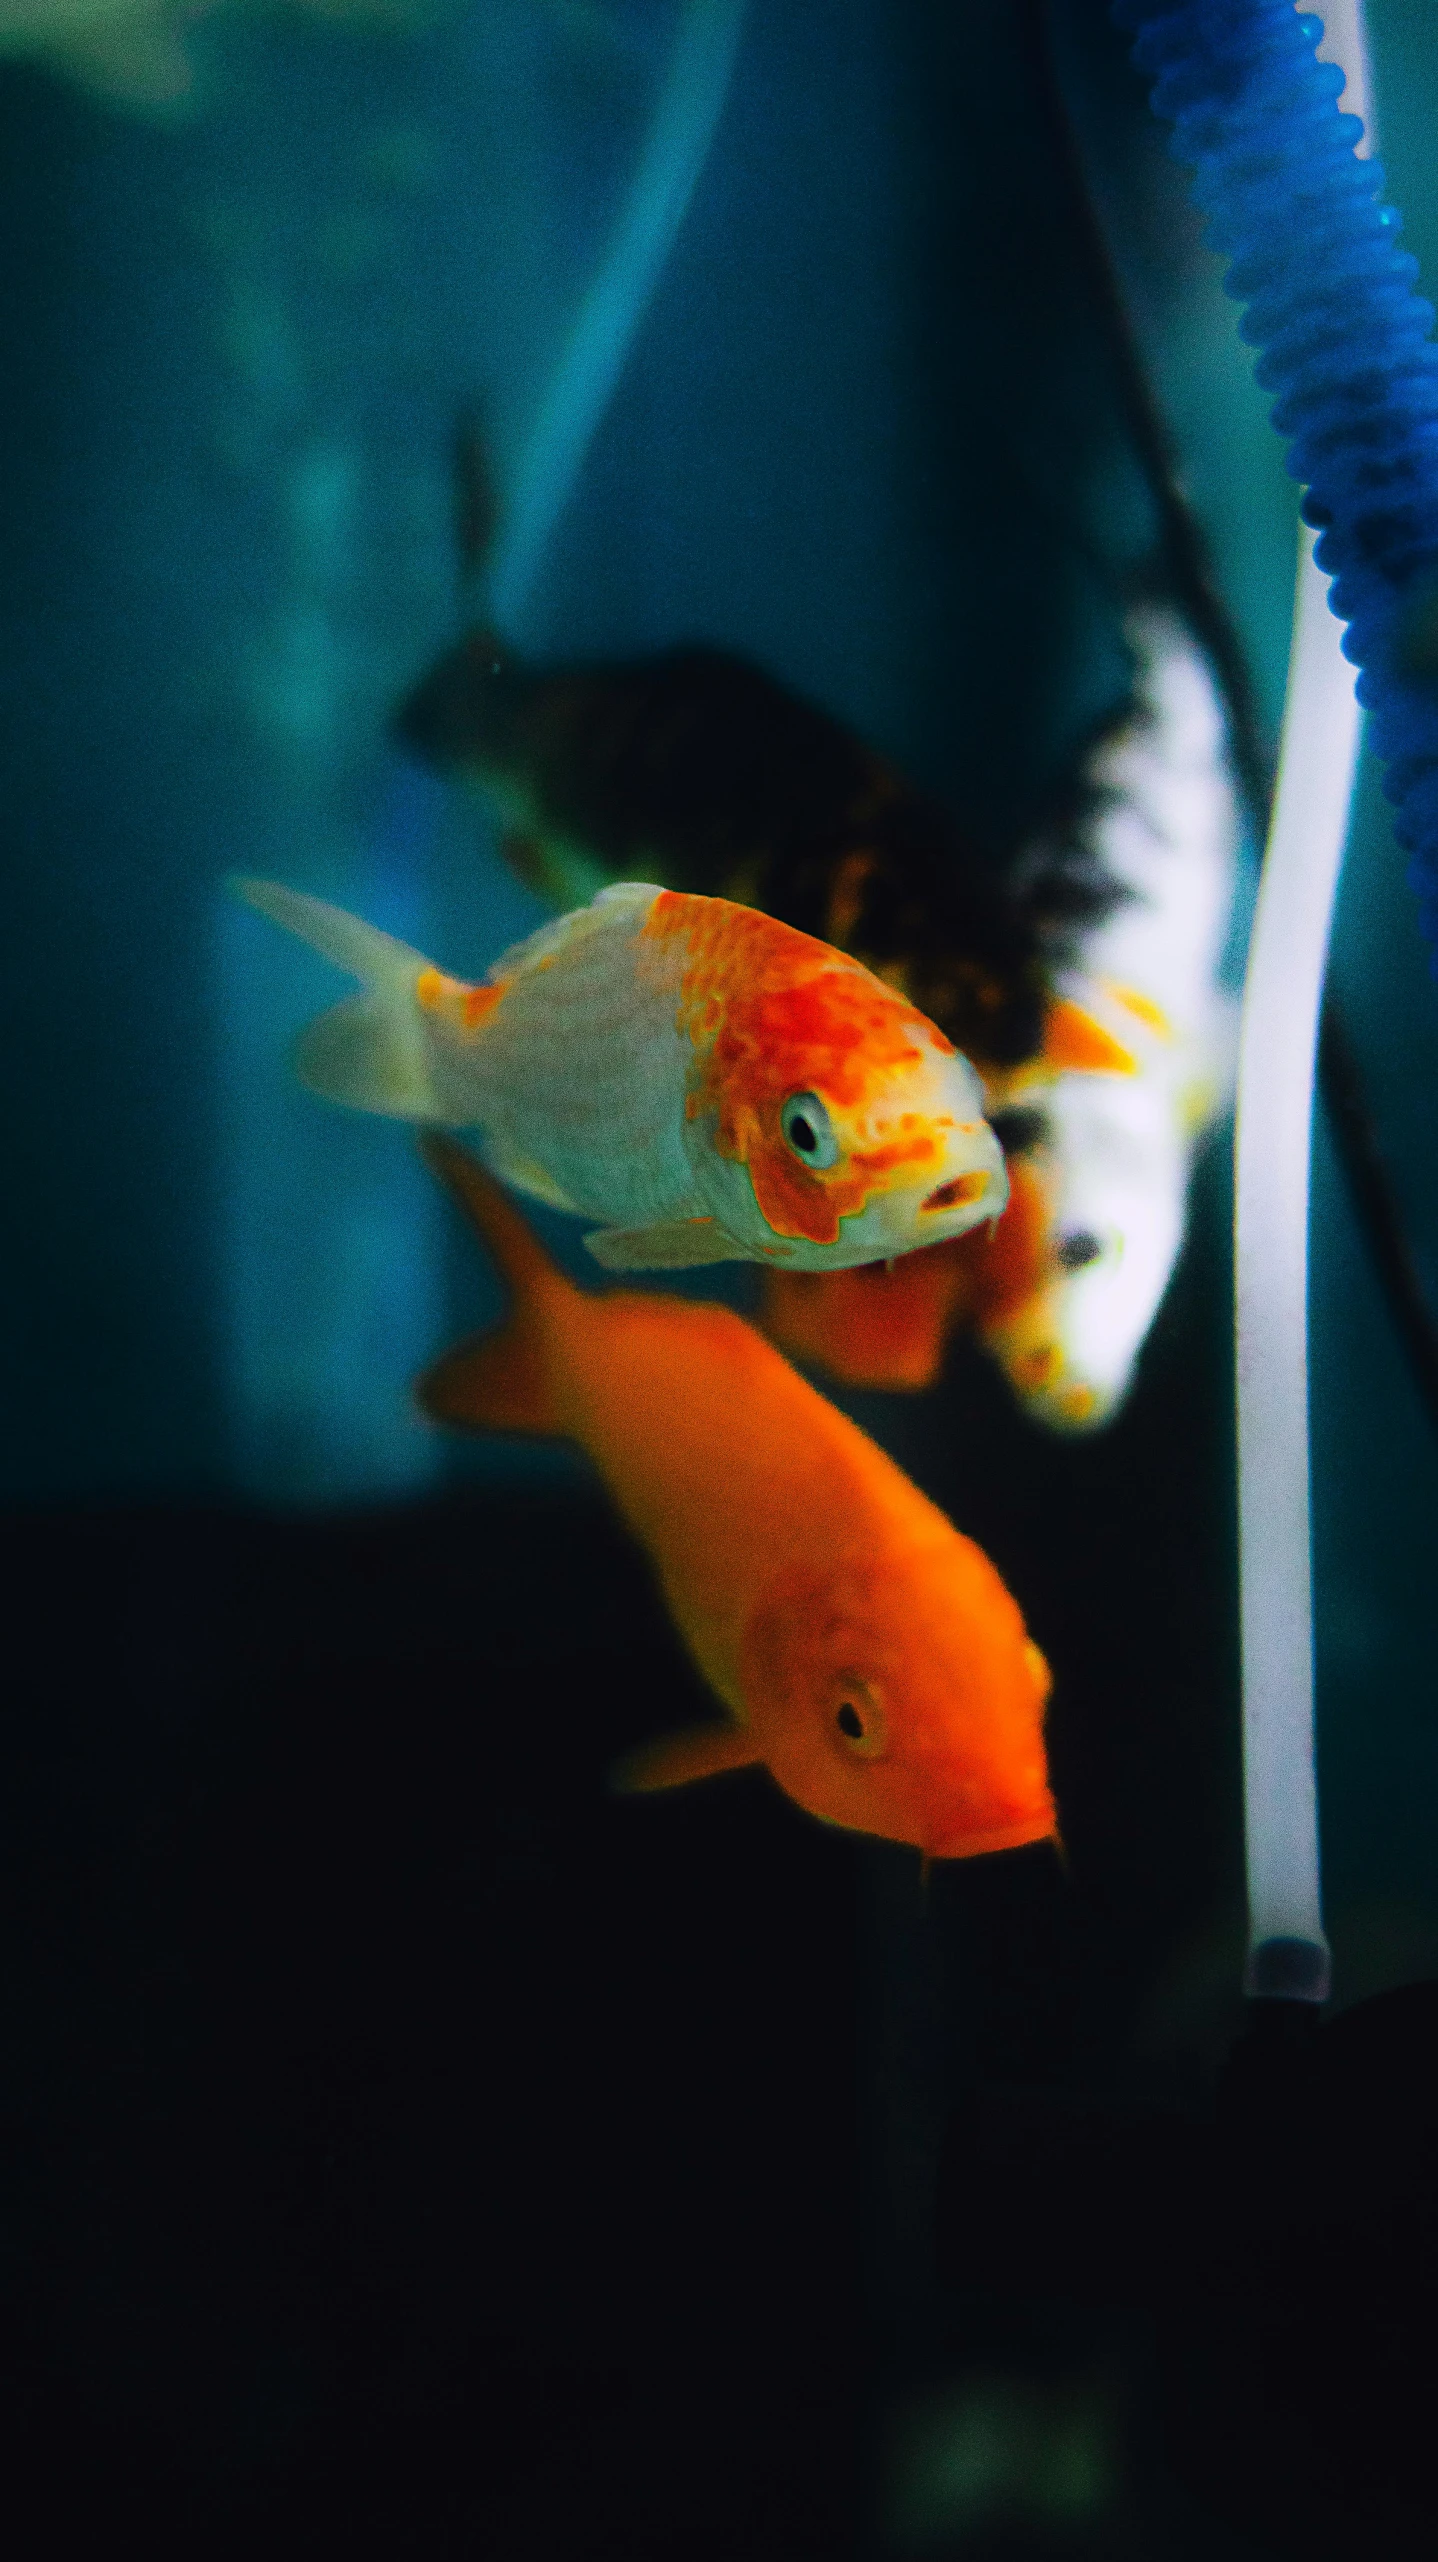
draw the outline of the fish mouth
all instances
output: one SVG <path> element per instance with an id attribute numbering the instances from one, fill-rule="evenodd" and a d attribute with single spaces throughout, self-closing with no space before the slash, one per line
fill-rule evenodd
<path id="1" fill-rule="evenodd" d="M 985 1831 L 964 1831 L 924 1845 L 924 1855 L 930 1859 L 961 1858 L 1014 1849 L 1048 1840 L 1060 1845 L 1061 1839 L 1052 1804 L 1031 1815 Z"/>
<path id="2" fill-rule="evenodd" d="M 984 1198 L 990 1187 L 990 1173 L 984 1169 L 976 1169 L 953 1178 L 939 1186 L 920 1203 L 921 1212 L 940 1212 L 966 1206 Z"/>

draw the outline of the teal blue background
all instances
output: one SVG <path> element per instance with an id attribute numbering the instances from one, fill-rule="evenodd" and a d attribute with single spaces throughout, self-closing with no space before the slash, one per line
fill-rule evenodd
<path id="1" fill-rule="evenodd" d="M 485 2463 L 534 2441 L 526 2498 L 548 2499 L 551 2416 L 580 2488 L 644 2437 L 656 2391 L 675 2518 L 704 2478 L 710 2440 L 680 2411 L 686 2355 L 721 2406 L 705 2307 L 742 2303 L 829 2467 L 763 2544 L 738 2492 L 731 2553 L 830 2552 L 871 2378 L 935 2336 L 927 2220 L 937 2117 L 965 2074 L 1194 2094 L 1233 2028 L 1241 1939 L 1226 1140 L 1199 1167 L 1190 1248 L 1114 1431 L 1063 1445 L 1017 1418 L 995 1373 L 962 1346 L 932 1399 L 855 1399 L 859 1417 L 995 1556 L 1056 1668 L 1052 1748 L 1072 1875 L 990 1861 L 920 1891 L 910 1858 L 821 1836 L 752 1784 L 617 1816 L 602 1791 L 606 1755 L 698 1704 L 654 1596 L 567 1453 L 442 1443 L 409 1410 L 412 1373 L 499 1300 L 396 1127 L 332 1113 L 293 1085 L 285 1053 L 334 978 L 222 894 L 236 868 L 333 895 L 472 973 L 539 918 L 498 860 L 489 822 L 388 746 L 389 709 L 461 626 L 447 478 L 455 418 L 482 396 L 501 480 L 511 474 L 633 174 L 677 19 L 672 0 L 477 0 L 410 27 L 236 10 L 196 30 L 197 109 L 171 124 L 119 114 L 32 62 L 0 65 L 0 1024 L 8 1220 L 0 1283 L 0 1465 L 17 1651 L 49 1668 L 6 1723 L 0 2273 L 19 2375 L 53 2353 L 97 2405 L 178 2437 L 217 2480 L 336 2434 L 311 2551 L 377 2411 L 398 2432 L 394 2505 L 463 2473 L 466 2413 L 500 2388 Z M 527 647 L 582 658 L 702 639 L 742 649 L 861 729 L 967 817 L 998 859 L 1125 681 L 1119 610 L 1156 531 L 1016 13 L 982 0 L 823 0 L 755 0 L 713 149 L 525 609 Z M 1340 1999 L 1438 1970 L 1438 1723 L 1433 1664 L 1438 1455 L 1318 1117 L 1312 1239 L 1312 1407 L 1322 1823 Z M 1056 54 L 1145 360 L 1252 666 L 1269 751 L 1281 716 L 1297 507 L 1213 261 L 1100 0 L 1055 0 Z M 1438 999 L 1374 774 L 1364 771 L 1332 962 L 1396 1194 L 1438 1308 Z M 1438 32 L 1426 0 L 1371 0 L 1382 153 L 1426 276 L 1438 280 Z M 639 2385 L 595 2421 L 626 2285 Z M 462 2393 L 458 2342 L 493 2276 L 492 2338 Z M 694 2548 L 641 2537 L 637 2462 L 612 2495 L 640 2556 Z M 844 2329 L 848 2255 L 863 2264 L 864 2321 Z M 483 2531 L 527 2556 L 520 2504 Z"/>

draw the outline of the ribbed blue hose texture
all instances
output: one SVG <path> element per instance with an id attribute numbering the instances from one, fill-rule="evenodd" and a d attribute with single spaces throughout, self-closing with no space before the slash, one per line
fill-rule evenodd
<path id="1" fill-rule="evenodd" d="M 1287 469 L 1308 487 L 1301 513 L 1320 534 L 1315 558 L 1332 579 L 1330 604 L 1347 626 L 1342 648 L 1361 670 L 1357 690 L 1397 813 L 1394 832 L 1408 853 L 1424 931 L 1438 975 L 1438 671 L 1427 673 L 1438 609 L 1438 348 L 1429 342 L 1435 310 L 1415 289 L 1418 262 L 1398 245 L 1401 216 L 1383 202 L 1381 164 L 1355 156 L 1362 125 L 1337 109 L 1343 70 L 1315 58 L 1323 22 L 1282 0 L 1114 0 L 1114 19 L 1135 34 L 1134 60 L 1151 79 L 1154 111 L 1174 124 L 1173 155 L 1192 165 L 1211 244 L 1229 259 L 1225 290 L 1246 305 L 1241 334 L 1261 350 L 1256 378 L 1276 395 L 1270 415 L 1288 444 Z"/>

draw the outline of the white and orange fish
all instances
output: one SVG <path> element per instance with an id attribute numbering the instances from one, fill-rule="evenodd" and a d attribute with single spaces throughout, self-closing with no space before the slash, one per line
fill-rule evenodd
<path id="1" fill-rule="evenodd" d="M 950 1333 L 970 1330 L 1000 1364 L 1025 1409 L 1055 1430 L 1079 1432 L 1106 1424 L 1121 1406 L 1184 1241 L 1188 1189 L 1198 1143 L 1232 1099 L 1237 1007 L 1227 973 L 1243 826 L 1223 707 L 1204 656 L 1175 616 L 1150 608 L 1128 621 L 1137 668 L 1134 715 L 1090 758 L 1089 853 L 1104 905 L 1057 970 L 1043 1049 L 1014 1069 L 982 1068 L 985 1107 L 1000 1132 L 1014 1135 L 1008 1207 L 997 1227 L 904 1263 L 822 1278 L 776 1272 L 766 1280 L 765 1325 L 784 1350 L 855 1386 L 922 1389 L 938 1378 Z"/>
<path id="2" fill-rule="evenodd" d="M 1033 1416 L 1063 1431 L 1106 1424 L 1121 1405 L 1184 1244 L 1191 1175 L 1199 1142 L 1231 1103 L 1236 1065 L 1238 1005 L 1231 960 L 1243 822 L 1225 712 L 1208 661 L 1176 615 L 1152 608 L 1129 617 L 1128 637 L 1136 659 L 1135 714 L 1091 759 L 1088 778 L 1097 802 L 1090 833 L 1095 871 L 1112 893 L 1106 912 L 1083 932 L 1060 986 L 1131 1056 L 1129 1074 L 1067 1073 L 1019 1098 L 1034 1105 L 1038 1134 L 1025 1160 L 1015 1162 L 1011 1234 L 978 1328 Z M 990 1110 L 1009 1099 L 989 1089 Z"/>
<path id="3" fill-rule="evenodd" d="M 553 1207 L 599 1222 L 584 1241 L 608 1269 L 677 1268 L 740 1259 L 811 1271 L 840 1270 L 952 1238 L 1003 1212 L 1008 1179 L 974 1071 L 932 1023 L 858 962 L 810 936 L 733 902 L 624 882 L 513 948 L 478 985 L 449 976 L 412 949 L 340 909 L 268 881 L 234 884 L 251 904 L 362 981 L 363 990 L 311 1024 L 298 1049 L 299 1074 L 328 1098 L 383 1114 L 479 1133 L 487 1162 L 511 1184 Z"/>
<path id="4" fill-rule="evenodd" d="M 488 1245 L 513 1295 L 508 1323 L 444 1356 L 420 1383 L 420 1401 L 435 1418 L 464 1426 L 567 1436 L 587 1451 L 655 1566 L 672 1615 L 698 1667 L 729 1713 L 642 1749 L 618 1774 L 621 1786 L 650 1791 L 762 1764 L 795 1803 L 827 1823 L 915 1846 L 932 1859 L 1018 1848 L 1057 1835 L 1042 1735 L 1050 1672 L 996 1568 L 849 1419 L 803 1381 L 753 1327 L 729 1310 L 647 1291 L 581 1292 L 559 1272 L 498 1188 L 453 1142 L 433 1134 L 423 1151 Z"/>

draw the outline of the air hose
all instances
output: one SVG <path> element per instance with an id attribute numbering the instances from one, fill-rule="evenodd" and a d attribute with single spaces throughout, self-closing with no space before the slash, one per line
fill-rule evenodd
<path id="1" fill-rule="evenodd" d="M 1438 587 L 1438 352 L 1427 342 L 1434 312 L 1415 292 L 1416 262 L 1396 245 L 1397 217 L 1381 204 L 1382 170 L 1362 153 L 1363 122 L 1338 108 L 1347 70 L 1366 92 L 1361 0 L 1338 0 L 1330 15 L 1338 62 L 1318 59 L 1324 24 L 1282 0 L 1115 0 L 1115 17 L 1136 33 L 1135 60 L 1153 79 L 1153 108 L 1174 123 L 1173 154 L 1193 164 L 1213 246 L 1228 257 L 1227 291 L 1246 306 L 1241 333 L 1260 350 L 1257 370 L 1318 540 L 1300 573 L 1279 775 L 1249 956 L 1240 1047 L 1235 1161 L 1235 1273 L 1245 1816 L 1249 1912 L 1248 1992 L 1264 2000 L 1319 2004 L 1329 1992 L 1315 1781 L 1307 1355 L 1307 1258 L 1312 1087 L 1318 1011 L 1358 740 L 1354 684 L 1344 660 L 1362 667 L 1359 683 L 1431 946 L 1438 943 L 1438 698 L 1422 682 L 1423 623 Z"/>
<path id="2" fill-rule="evenodd" d="M 1425 607 L 1438 605 L 1438 349 L 1429 340 L 1434 308 L 1416 292 L 1417 261 L 1399 246 L 1400 215 L 1382 202 L 1383 174 L 1377 160 L 1355 156 L 1362 124 L 1337 108 L 1343 70 L 1316 57 L 1323 21 L 1276 0 L 1114 0 L 1114 18 L 1135 35 L 1134 60 L 1151 79 L 1154 111 L 1174 124 L 1173 155 L 1196 167 L 1195 195 L 1208 216 L 1209 241 L 1228 260 L 1225 291 L 1247 306 L 1240 331 L 1260 351 L 1256 378 L 1273 394 L 1272 423 L 1287 443 L 1287 470 L 1307 487 L 1301 513 L 1318 532 L 1315 560 L 1332 581 L 1330 607 L 1348 627 L 1343 651 L 1362 670 L 1356 691 L 1369 713 L 1368 740 L 1382 763 L 1435 971 L 1438 967 L 1438 688 L 1426 667 Z"/>

